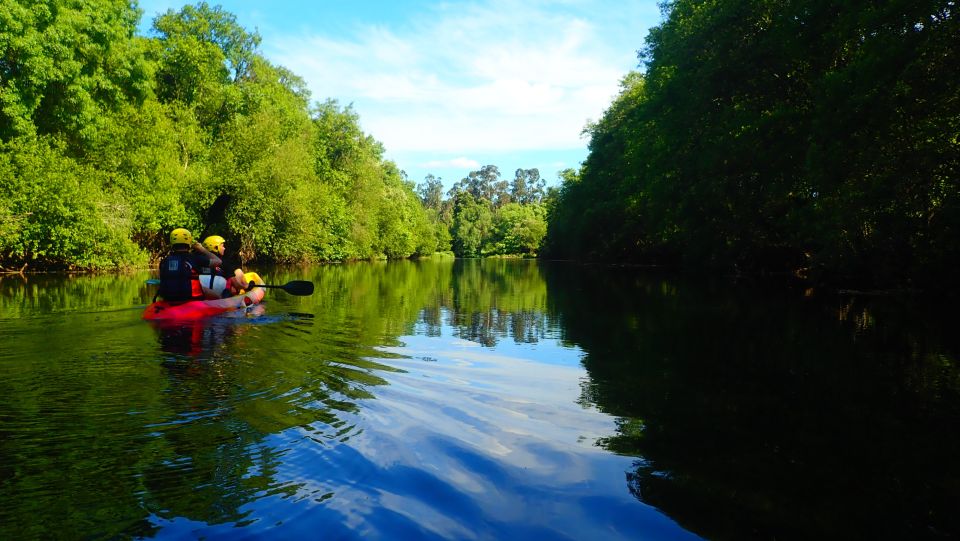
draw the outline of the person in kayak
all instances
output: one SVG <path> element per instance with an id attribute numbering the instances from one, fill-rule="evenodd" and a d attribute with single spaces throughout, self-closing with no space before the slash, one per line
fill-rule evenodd
<path id="1" fill-rule="evenodd" d="M 202 244 L 195 242 L 191 233 L 186 228 L 176 228 L 170 234 L 171 253 L 161 260 L 159 267 L 160 287 L 157 295 L 167 301 L 179 302 L 193 300 L 202 300 L 204 296 L 199 279 L 200 269 L 205 267 L 220 266 L 222 262 L 219 257 L 206 249 Z"/>
<path id="2" fill-rule="evenodd" d="M 200 268 L 200 281 L 204 294 L 208 298 L 219 298 L 237 295 L 250 290 L 253 286 L 253 282 L 246 282 L 240 263 L 236 258 L 226 256 L 226 240 L 218 235 L 210 235 L 203 240 L 203 246 L 212 253 L 218 256 L 221 262 Z"/>

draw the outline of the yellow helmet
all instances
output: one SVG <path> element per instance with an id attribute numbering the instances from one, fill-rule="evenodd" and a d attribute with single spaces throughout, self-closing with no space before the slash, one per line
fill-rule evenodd
<path id="1" fill-rule="evenodd" d="M 170 235 L 170 243 L 175 245 L 176 244 L 180 244 L 193 245 L 194 241 L 192 235 L 189 230 L 182 228 L 177 228 L 172 231 Z"/>
<path id="2" fill-rule="evenodd" d="M 216 253 L 218 250 L 219 246 L 225 242 L 225 239 L 222 237 L 217 235 L 209 236 L 203 240 L 203 246 L 210 251 Z"/>

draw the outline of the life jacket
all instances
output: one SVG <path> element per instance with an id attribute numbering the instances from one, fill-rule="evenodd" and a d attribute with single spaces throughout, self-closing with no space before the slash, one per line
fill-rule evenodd
<path id="1" fill-rule="evenodd" d="M 212 274 L 208 274 L 201 272 L 199 276 L 199 280 L 203 290 L 204 296 L 209 299 L 228 297 L 234 294 L 228 286 L 228 281 L 222 276 Z"/>
<path id="2" fill-rule="evenodd" d="M 239 268 L 239 264 L 231 259 L 222 259 L 220 266 L 202 266 L 199 270 L 201 284 L 206 298 L 226 298 L 236 295 L 240 293 L 231 282 L 234 275 L 231 271 L 228 275 L 227 268 Z"/>
<path id="3" fill-rule="evenodd" d="M 168 301 L 185 301 L 205 298 L 199 280 L 199 274 L 190 253 L 180 252 L 175 252 L 162 260 L 159 269 L 159 277 L 161 281 L 157 295 Z"/>
<path id="4" fill-rule="evenodd" d="M 202 275 L 206 275 L 221 276 L 225 278 L 229 278 L 225 268 L 226 264 L 226 260 L 222 260 L 221 265 L 217 266 L 210 266 L 208 261 L 207 266 L 203 266 L 197 271 Z"/>

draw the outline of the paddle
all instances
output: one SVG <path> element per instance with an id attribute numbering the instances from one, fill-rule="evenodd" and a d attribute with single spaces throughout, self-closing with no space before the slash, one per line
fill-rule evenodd
<path id="1" fill-rule="evenodd" d="M 314 291 L 314 285 L 311 281 L 295 280 L 282 285 L 255 284 L 254 287 L 274 288 L 284 289 L 283 290 L 292 295 L 305 296 L 311 295 Z"/>
<path id="2" fill-rule="evenodd" d="M 290 294 L 300 296 L 310 296 L 314 291 L 314 285 L 311 281 L 295 280 L 282 285 L 257 284 L 253 287 L 275 288 L 282 289 Z M 160 285 L 160 279 L 147 279 L 145 284 L 152 285 Z"/>

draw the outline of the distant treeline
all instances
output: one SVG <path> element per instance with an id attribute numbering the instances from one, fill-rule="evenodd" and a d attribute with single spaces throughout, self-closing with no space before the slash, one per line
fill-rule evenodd
<path id="1" fill-rule="evenodd" d="M 260 37 L 239 26 L 233 15 L 204 3 L 165 12 L 154 20 L 150 38 L 135 34 L 141 14 L 129 0 L 7 0 L 0 7 L 0 266 L 10 268 L 107 268 L 145 264 L 164 249 L 166 236 L 175 227 L 186 227 L 196 235 L 220 234 L 248 260 L 305 261 L 407 256 L 432 253 L 439 247 L 435 223 L 403 173 L 383 156 L 383 146 L 360 130 L 357 114 L 333 101 L 312 104 L 304 80 L 286 69 L 269 63 L 258 51 Z"/>
<path id="2" fill-rule="evenodd" d="M 755 271 L 793 272 L 826 281 L 873 287 L 954 287 L 960 261 L 960 25 L 955 0 L 921 0 L 878 2 L 825 2 L 817 0 L 675 0 L 664 3 L 664 22 L 650 32 L 640 56 L 644 71 L 625 76 L 620 94 L 599 121 L 589 126 L 589 156 L 579 171 L 568 173 L 551 209 L 545 251 L 554 256 Z"/>
<path id="3" fill-rule="evenodd" d="M 536 256 L 547 231 L 546 215 L 549 199 L 555 196 L 555 189 L 547 190 L 538 169 L 517 169 L 511 181 L 503 180 L 497 166 L 486 165 L 464 177 L 447 192 L 447 199 L 443 198 L 442 180 L 429 174 L 416 189 L 436 226 L 438 245 L 460 257 L 511 255 Z"/>

